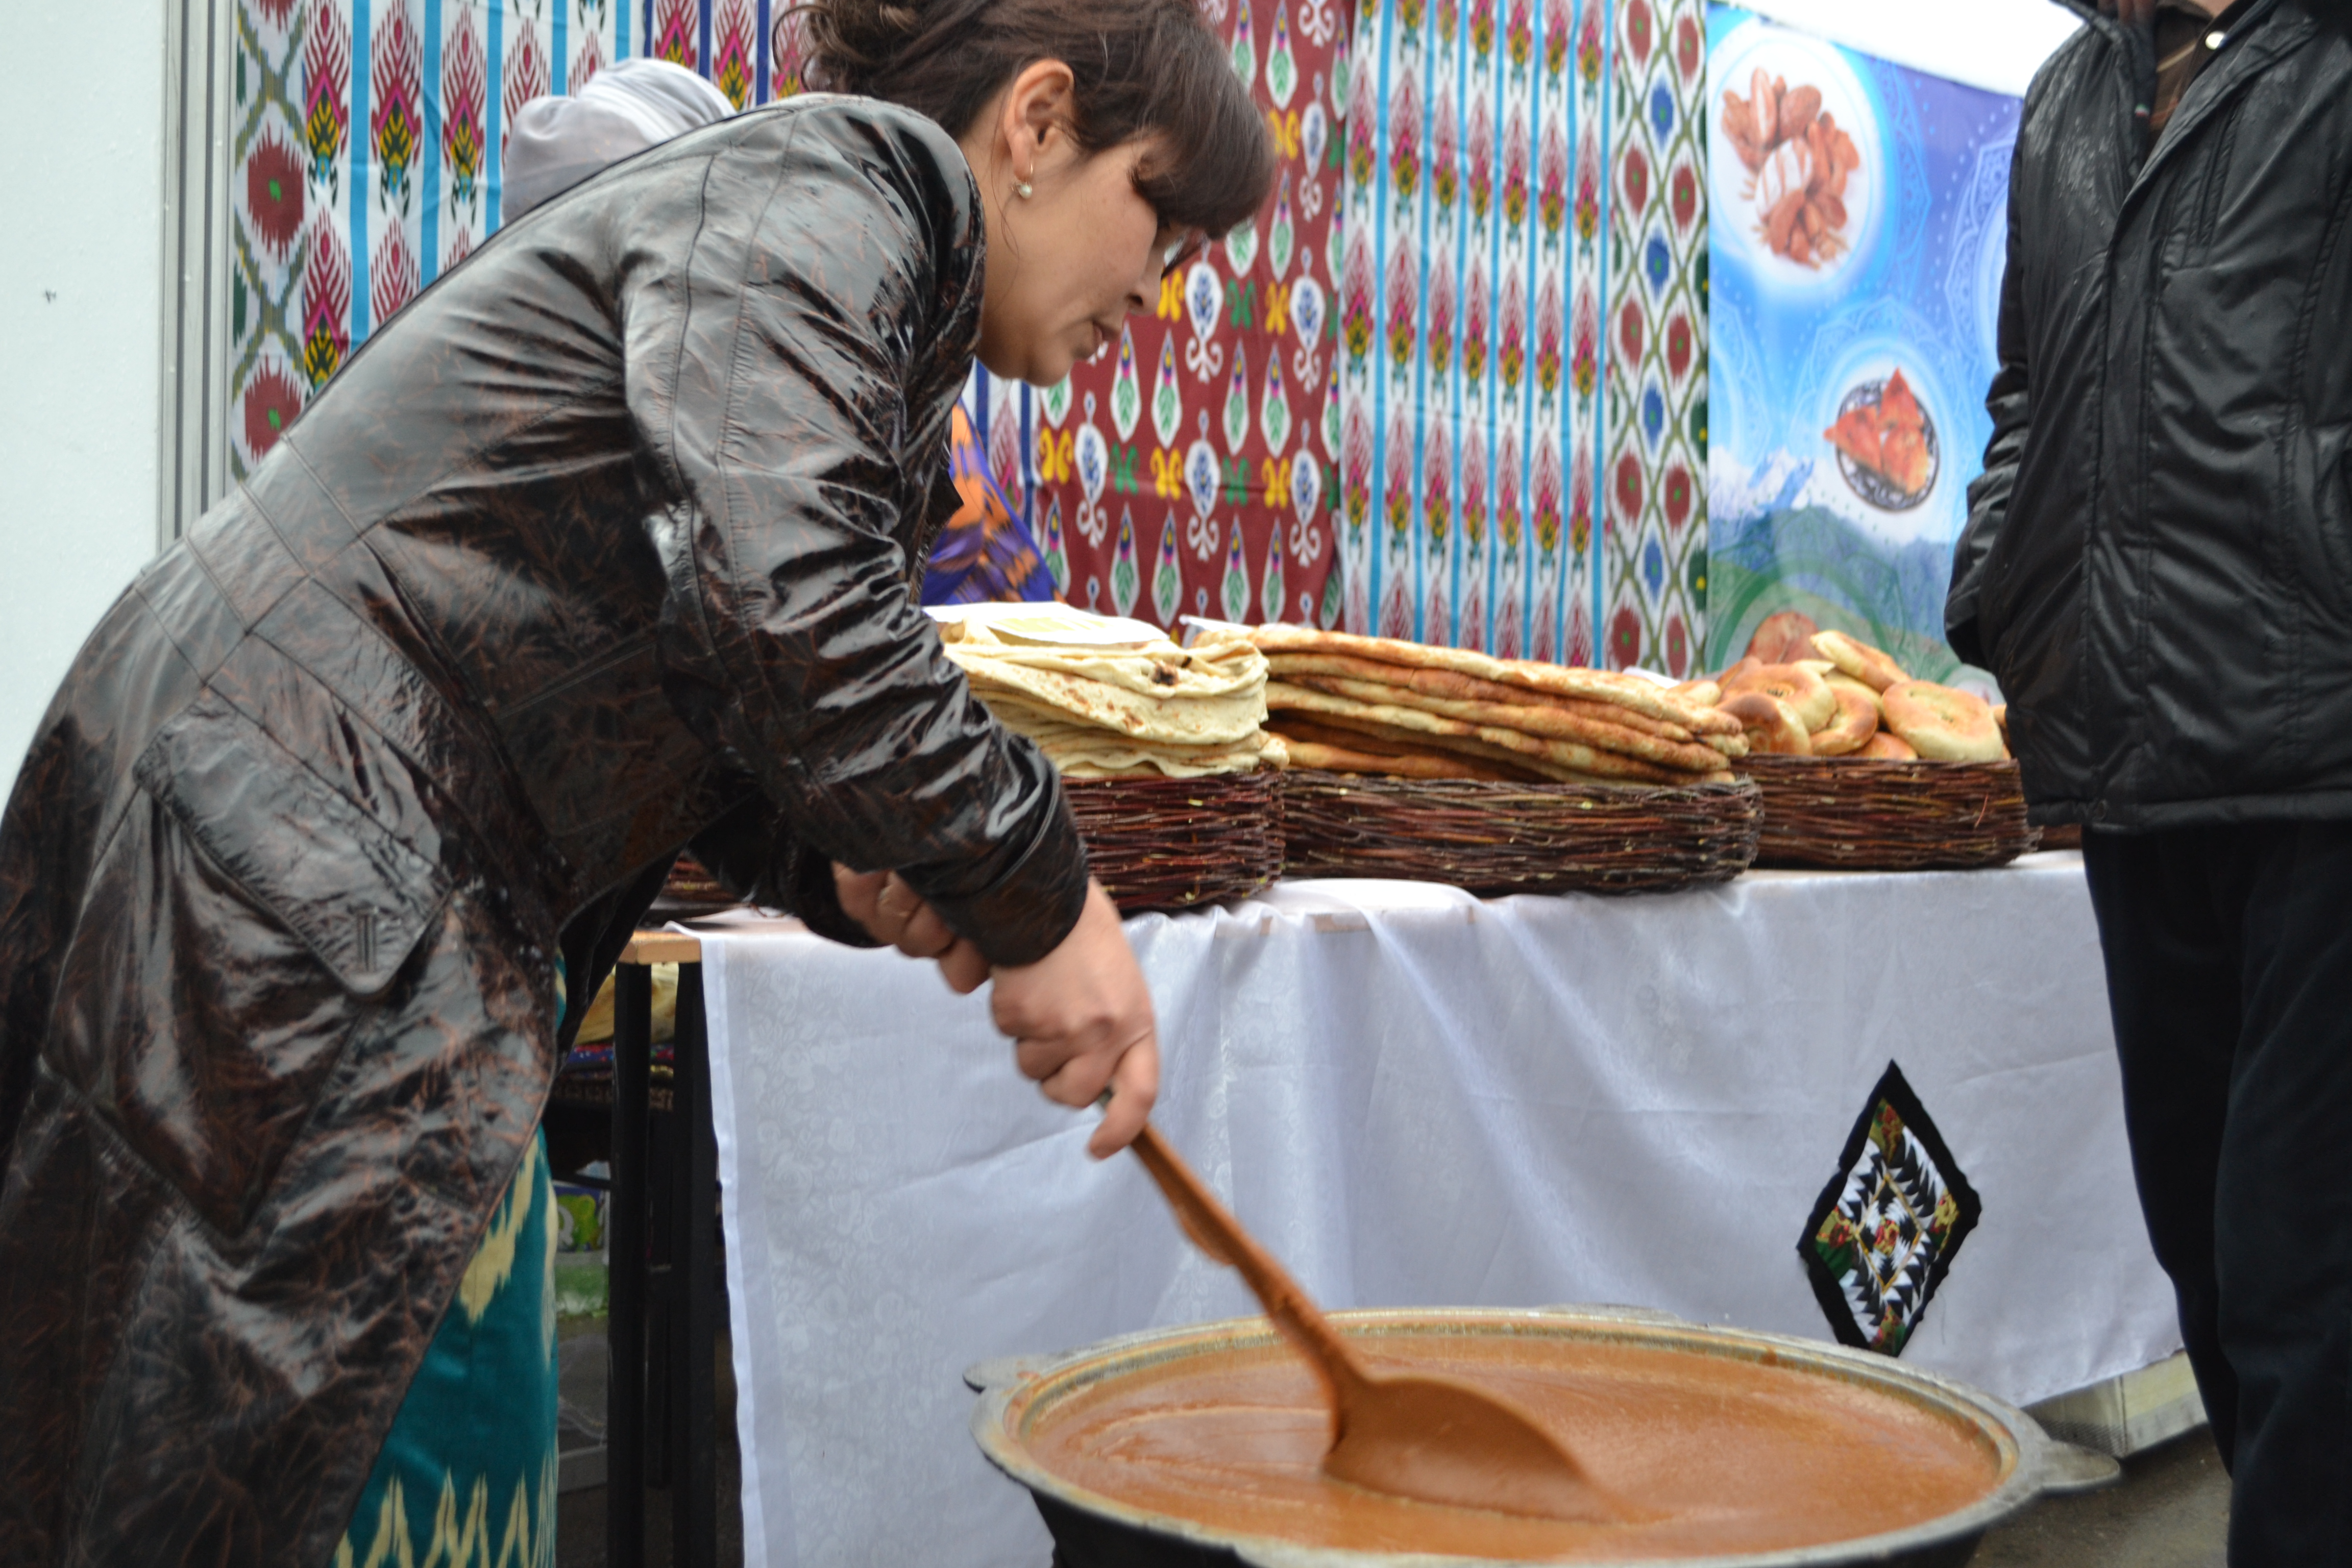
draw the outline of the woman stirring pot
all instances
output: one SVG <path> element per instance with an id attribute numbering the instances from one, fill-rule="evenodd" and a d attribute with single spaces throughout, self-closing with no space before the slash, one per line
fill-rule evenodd
<path id="1" fill-rule="evenodd" d="M 1092 880 L 1050 764 L 975 701 L 913 601 L 932 524 L 957 499 L 940 479 L 950 408 L 975 355 L 994 373 L 1049 384 L 1156 298 L 1162 269 L 1258 207 L 1273 170 L 1264 127 L 1191 0 L 823 0 L 806 11 L 811 79 L 838 91 L 732 118 L 656 147 L 534 208 L 373 336 L 240 489 L 138 578 L 89 641 L 41 726 L 0 829 L 0 1561 L 328 1563 L 418 1366 L 533 1142 L 559 1051 L 562 995 L 591 996 L 683 845 L 732 886 L 843 941 L 892 942 L 991 996 L 1021 1069 L 1066 1106 L 1114 1095 L 1089 1148 L 1108 1155 L 1139 1128 L 1157 1086 L 1151 1004 L 1112 906 Z"/>

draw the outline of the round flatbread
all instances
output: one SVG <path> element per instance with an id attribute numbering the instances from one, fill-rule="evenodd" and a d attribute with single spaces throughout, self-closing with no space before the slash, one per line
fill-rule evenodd
<path id="1" fill-rule="evenodd" d="M 1844 674 L 1879 691 L 1909 679 L 1906 673 L 1883 650 L 1837 631 L 1816 632 L 1811 640 L 1815 649 Z"/>
<path id="2" fill-rule="evenodd" d="M 1670 694 L 1701 707 L 1713 708 L 1720 700 L 1722 693 L 1719 684 L 1713 680 L 1701 679 L 1684 682 L 1670 689 Z"/>
<path id="3" fill-rule="evenodd" d="M 1255 646 L 1268 653 L 1336 654 L 1413 668 L 1448 670 L 1551 695 L 1620 704 L 1648 717 L 1675 724 L 1693 734 L 1727 732 L 1731 725 L 1643 679 L 1619 673 L 1528 660 L 1501 660 L 1473 650 L 1430 646 L 1407 641 L 1269 623 L 1247 630 Z"/>
<path id="4" fill-rule="evenodd" d="M 1909 743 L 1886 730 L 1881 729 L 1872 735 L 1861 749 L 1850 755 L 1858 760 L 1918 761 L 1918 753 Z"/>
<path id="5" fill-rule="evenodd" d="M 1286 738 L 1291 767 L 1356 774 L 1416 779 L 1448 780 L 1453 779 L 1518 783 L 1534 782 L 1539 775 L 1473 757 L 1433 752 L 1382 754 L 1347 746 Z"/>
<path id="6" fill-rule="evenodd" d="M 1922 758 L 1937 761 L 1985 762 L 2000 760 L 2008 755 L 1990 705 L 1972 694 L 1925 681 L 1913 680 L 1893 685 L 1881 694 L 1888 728 L 1910 744 Z"/>
<path id="7" fill-rule="evenodd" d="M 1497 703 L 1427 695 L 1416 689 L 1323 675 L 1285 675 L 1280 682 L 1379 707 L 1410 708 L 1476 725 L 1511 730 L 1531 736 L 1559 739 L 1690 772 L 1708 772 L 1721 765 L 1719 758 L 1709 747 L 1688 741 L 1676 742 L 1542 702 Z"/>
<path id="8" fill-rule="evenodd" d="M 969 649 L 950 644 L 947 651 L 984 701 L 1059 713 L 1064 719 L 1142 741 L 1182 744 L 1229 743 L 1245 739 L 1258 730 L 1266 713 L 1262 660 L 1256 680 L 1226 693 L 1200 689 L 1211 683 L 1188 681 L 1186 672 L 1140 659 L 1136 662 L 1169 671 L 1166 695 L 1146 694 L 1124 679 L 1097 679 L 1110 672 L 1103 660 L 1092 675 L 1041 665 L 1027 658 L 975 657 Z M 1024 656 L 1051 650 L 1019 650 Z"/>
<path id="9" fill-rule="evenodd" d="M 1782 663 L 1813 656 L 1810 640 L 1817 629 L 1817 624 L 1801 612 L 1790 610 L 1769 615 L 1758 626 L 1746 651 L 1764 664 Z"/>
<path id="10" fill-rule="evenodd" d="M 1723 682 L 1726 696 L 1756 691 L 1785 702 L 1809 732 L 1827 727 L 1838 714 L 1837 701 L 1821 674 L 1802 664 L 1759 665 Z"/>
<path id="11" fill-rule="evenodd" d="M 1876 695 L 1856 682 L 1843 679 L 1830 687 L 1840 710 L 1831 724 L 1810 735 L 1812 755 L 1823 757 L 1845 756 L 1860 750 L 1877 731 L 1881 713 Z"/>
<path id="12" fill-rule="evenodd" d="M 1803 756 L 1812 755 L 1808 728 L 1785 701 L 1758 690 L 1744 690 L 1727 697 L 1717 710 L 1737 718 L 1743 725 L 1750 753 Z"/>

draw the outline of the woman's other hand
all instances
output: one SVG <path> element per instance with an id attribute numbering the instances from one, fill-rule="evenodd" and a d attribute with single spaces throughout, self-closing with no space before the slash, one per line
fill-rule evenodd
<path id="1" fill-rule="evenodd" d="M 1075 1108 L 1087 1106 L 1109 1088 L 1112 1100 L 1089 1142 L 1088 1152 L 1100 1160 L 1125 1147 L 1140 1131 L 1156 1097 L 1158 1079 L 1156 1029 L 1151 998 L 1116 910 L 1099 883 L 1090 879 L 1086 904 L 1076 925 L 1057 947 L 1036 963 L 993 970 L 992 1016 L 998 1028 L 1015 1041 L 1016 1061 L 1023 1074 L 1039 1082 L 1049 1100 Z"/>
<path id="2" fill-rule="evenodd" d="M 841 909 L 877 941 L 913 957 L 936 960 L 948 984 L 957 994 L 970 994 L 989 978 L 989 965 L 974 944 L 954 933 L 920 896 L 895 872 L 855 872 L 836 863 L 833 869 Z"/>

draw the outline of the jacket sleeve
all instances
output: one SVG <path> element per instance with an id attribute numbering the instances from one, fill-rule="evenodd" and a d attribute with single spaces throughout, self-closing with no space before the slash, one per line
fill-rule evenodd
<path id="1" fill-rule="evenodd" d="M 940 411 L 909 405 L 908 388 L 936 385 L 942 353 L 968 362 L 979 309 L 981 238 L 975 193 L 955 147 L 928 121 L 883 107 L 840 106 L 755 117 L 740 139 L 681 174 L 703 184 L 691 240 L 631 260 L 622 291 L 629 414 L 677 503 L 649 523 L 670 583 L 664 619 L 666 685 L 688 723 L 755 776 L 781 819 L 764 830 L 772 845 L 791 845 L 785 880 L 806 884 L 830 861 L 898 870 L 993 963 L 1028 963 L 1050 952 L 1075 923 L 1086 892 L 1086 858 L 1051 766 L 1033 745 L 1002 728 L 971 694 L 909 593 L 909 554 L 926 492 L 907 471 Z"/>
<path id="2" fill-rule="evenodd" d="M 1979 625 L 1980 596 L 1985 584 L 1987 563 L 2002 527 L 2032 417 L 2032 395 L 2021 308 L 2020 211 L 2013 156 L 2009 200 L 2007 248 L 1997 328 L 1999 364 L 1985 400 L 1993 425 L 1980 475 L 1969 485 L 1969 517 L 1956 545 L 1952 577 L 1944 616 L 1948 641 L 1961 661 L 1985 669 L 1991 666 Z"/>

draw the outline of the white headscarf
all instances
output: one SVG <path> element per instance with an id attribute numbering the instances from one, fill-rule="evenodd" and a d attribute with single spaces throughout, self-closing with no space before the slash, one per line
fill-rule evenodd
<path id="1" fill-rule="evenodd" d="M 508 223 L 618 161 L 733 113 L 732 105 L 719 89 L 686 68 L 660 59 L 627 58 L 605 67 L 574 97 L 551 96 L 529 100 L 513 115 L 503 166 L 502 217 Z"/>

